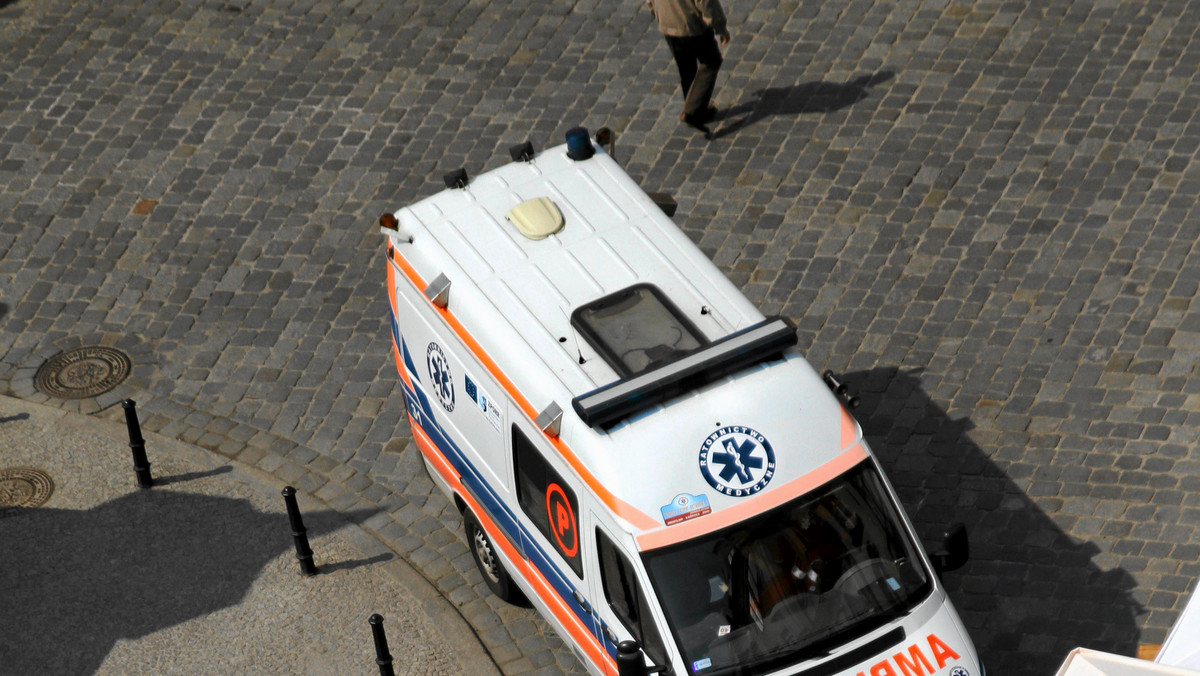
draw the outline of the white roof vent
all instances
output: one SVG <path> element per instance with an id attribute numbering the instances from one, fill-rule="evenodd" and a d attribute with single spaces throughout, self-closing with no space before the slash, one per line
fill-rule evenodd
<path id="1" fill-rule="evenodd" d="M 548 197 L 541 197 L 523 202 L 506 213 L 505 218 L 513 223 L 524 237 L 534 240 L 540 240 L 561 230 L 564 224 L 563 216 L 557 206 Z"/>

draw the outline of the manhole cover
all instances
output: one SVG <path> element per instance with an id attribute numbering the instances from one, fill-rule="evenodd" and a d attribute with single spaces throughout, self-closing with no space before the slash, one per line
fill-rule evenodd
<path id="1" fill-rule="evenodd" d="M 102 346 L 85 346 L 64 352 L 51 358 L 38 369 L 35 376 L 35 387 L 46 395 L 62 399 L 79 399 L 97 396 L 113 389 L 127 378 L 132 368 L 131 358 L 119 349 Z"/>
<path id="2" fill-rule="evenodd" d="M 47 473 L 39 469 L 27 468 L 0 468 L 0 518 L 19 513 L 22 509 L 37 507 L 45 503 L 50 497 L 54 488 L 53 481 Z"/>

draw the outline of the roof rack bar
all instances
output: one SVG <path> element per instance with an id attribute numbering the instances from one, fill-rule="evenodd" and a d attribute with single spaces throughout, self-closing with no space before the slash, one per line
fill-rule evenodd
<path id="1" fill-rule="evenodd" d="M 798 342 L 795 326 L 783 317 L 773 317 L 701 348 L 674 362 L 610 384 L 574 398 L 571 405 L 581 419 L 591 427 L 610 427 L 623 419 L 650 408 L 672 397 L 697 388 L 756 363 L 775 357 Z"/>

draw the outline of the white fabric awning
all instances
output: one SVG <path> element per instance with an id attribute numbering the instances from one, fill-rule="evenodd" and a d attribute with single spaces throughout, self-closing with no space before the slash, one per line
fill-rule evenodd
<path id="1" fill-rule="evenodd" d="M 1194 588 L 1191 597 L 1167 638 L 1155 661 L 1161 664 L 1187 668 L 1191 670 L 1200 670 L 1200 594 Z"/>
<path id="2" fill-rule="evenodd" d="M 1197 671 L 1139 659 L 1080 648 L 1072 651 L 1058 672 L 1056 676 L 1197 676 Z"/>

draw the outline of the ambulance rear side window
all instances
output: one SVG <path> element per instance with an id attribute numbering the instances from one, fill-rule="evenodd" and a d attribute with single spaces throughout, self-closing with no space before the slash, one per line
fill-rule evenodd
<path id="1" fill-rule="evenodd" d="M 512 430 L 517 482 L 518 501 L 524 512 L 542 534 L 569 565 L 579 578 L 583 578 L 582 561 L 578 528 L 578 503 L 574 491 L 548 463 L 529 439 L 514 426 Z"/>
<path id="2" fill-rule="evenodd" d="M 576 309 L 570 321 L 585 339 L 623 379 L 673 361 L 710 342 L 700 332 L 656 287 L 648 284 L 638 284 L 593 301 Z"/>

